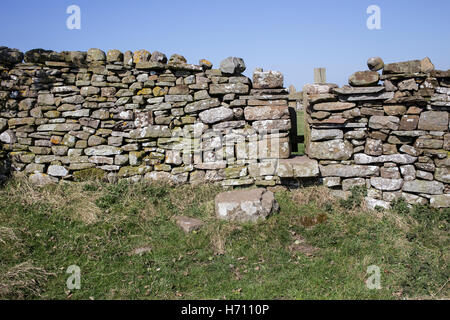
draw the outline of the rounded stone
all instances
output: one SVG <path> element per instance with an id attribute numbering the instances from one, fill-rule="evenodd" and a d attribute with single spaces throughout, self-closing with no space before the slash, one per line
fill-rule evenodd
<path id="1" fill-rule="evenodd" d="M 367 63 L 369 70 L 374 71 L 378 71 L 384 68 L 384 61 L 379 57 L 372 57 L 368 59 Z"/>
<path id="2" fill-rule="evenodd" d="M 39 49 L 34 49 L 27 51 L 24 56 L 24 61 L 27 63 L 43 63 L 47 60 L 49 59 L 49 55 L 52 51 L 51 50 Z"/>
<path id="3" fill-rule="evenodd" d="M 309 147 L 309 151 L 308 155 L 312 158 L 322 160 L 347 160 L 351 158 L 353 153 L 353 147 L 351 143 L 346 140 L 338 139 L 321 142 L 311 142 Z"/>
<path id="4" fill-rule="evenodd" d="M 183 64 L 187 63 L 187 61 L 184 56 L 178 54 L 174 54 L 170 57 L 169 62 L 171 64 Z"/>
<path id="5" fill-rule="evenodd" d="M 240 120 L 244 118 L 244 110 L 241 108 L 233 108 L 232 111 L 233 109 L 234 117 L 239 120 Z"/>
<path id="6" fill-rule="evenodd" d="M 254 222 L 265 219 L 272 214 L 278 212 L 279 206 L 272 192 L 261 188 L 257 189 L 231 191 L 218 194 L 215 198 L 215 208 L 216 216 L 220 219 L 241 222 Z"/>
<path id="7" fill-rule="evenodd" d="M 389 116 L 400 116 L 405 114 L 406 112 L 406 106 L 400 105 L 385 105 L 383 108 L 385 113 Z"/>
<path id="8" fill-rule="evenodd" d="M 1 46 L 0 47 L 0 64 L 9 65 L 13 65 L 22 62 L 23 58 L 24 58 L 24 54 L 17 49 L 12 49 L 7 47 Z"/>
<path id="9" fill-rule="evenodd" d="M 167 63 L 167 59 L 166 55 L 158 51 L 154 51 L 151 56 L 150 61 L 162 63 L 164 64 Z"/>
<path id="10" fill-rule="evenodd" d="M 200 59 L 199 61 L 199 65 L 204 69 L 211 69 L 213 65 L 209 60 L 204 59 Z"/>
<path id="11" fill-rule="evenodd" d="M 87 60 L 88 62 L 101 61 L 105 61 L 106 59 L 106 54 L 101 50 L 96 48 L 92 48 L 88 50 L 87 55 Z"/>
<path id="12" fill-rule="evenodd" d="M 48 175 L 58 177 L 62 177 L 66 176 L 69 172 L 68 171 L 65 167 L 58 165 L 50 165 L 48 169 Z"/>
<path id="13" fill-rule="evenodd" d="M 225 59 L 220 63 L 220 71 L 221 71 L 226 74 L 239 74 L 245 71 L 246 67 L 243 59 L 242 58 L 234 57 L 229 57 Z"/>
<path id="14" fill-rule="evenodd" d="M 403 179 L 391 179 L 379 177 L 372 177 L 370 180 L 371 186 L 379 190 L 386 191 L 393 191 L 400 190 L 403 184 Z"/>
<path id="15" fill-rule="evenodd" d="M 204 123 L 211 124 L 223 121 L 227 121 L 232 119 L 234 115 L 234 113 L 232 109 L 225 107 L 220 107 L 211 109 L 201 112 L 199 115 L 200 120 Z"/>
<path id="16" fill-rule="evenodd" d="M 134 63 L 147 62 L 149 61 L 151 57 L 151 53 L 149 51 L 142 49 L 141 50 L 135 51 L 133 55 L 133 61 Z"/>
<path id="17" fill-rule="evenodd" d="M 435 67 L 431 61 L 427 56 L 426 58 L 422 59 L 421 62 L 421 72 L 425 73 L 429 73 L 435 69 Z"/>
<path id="18" fill-rule="evenodd" d="M 71 51 L 67 53 L 67 54 L 69 62 L 71 62 L 75 65 L 77 66 L 81 66 L 85 64 L 87 56 L 87 54 L 86 52 L 78 51 Z"/>
<path id="19" fill-rule="evenodd" d="M 14 131 L 10 130 L 7 130 L 0 134 L 0 142 L 7 144 L 13 144 L 17 142 L 17 139 L 15 134 Z"/>
<path id="20" fill-rule="evenodd" d="M 123 62 L 125 66 L 132 66 L 133 64 L 133 53 L 130 51 L 126 51 L 124 54 Z"/>
<path id="21" fill-rule="evenodd" d="M 260 89 L 283 88 L 284 78 L 282 73 L 278 71 L 254 71 L 253 76 L 253 88 Z"/>
<path id="22" fill-rule="evenodd" d="M 349 79 L 349 83 L 351 86 L 358 87 L 374 86 L 378 84 L 380 77 L 379 73 L 375 71 L 359 71 L 351 75 Z"/>
<path id="23" fill-rule="evenodd" d="M 43 173 L 37 172 L 38 173 L 34 173 L 29 176 L 29 181 L 33 184 L 39 187 L 41 187 L 45 186 L 49 184 L 57 183 L 58 181 L 58 179 Z"/>
<path id="24" fill-rule="evenodd" d="M 112 49 L 107 52 L 107 57 L 106 57 L 108 62 L 119 62 L 123 60 L 123 53 L 120 51 L 116 49 Z"/>

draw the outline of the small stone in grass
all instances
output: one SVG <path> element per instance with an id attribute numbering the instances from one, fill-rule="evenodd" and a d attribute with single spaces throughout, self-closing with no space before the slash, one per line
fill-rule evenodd
<path id="1" fill-rule="evenodd" d="M 176 222 L 176 223 L 184 232 L 189 233 L 193 231 L 195 231 L 199 229 L 203 226 L 203 222 L 201 220 L 193 218 L 182 216 L 176 216 L 174 218 Z"/>

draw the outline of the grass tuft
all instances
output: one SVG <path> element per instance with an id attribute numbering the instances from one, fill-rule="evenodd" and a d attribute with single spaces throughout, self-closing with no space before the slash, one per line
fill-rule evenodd
<path id="1" fill-rule="evenodd" d="M 46 282 L 49 276 L 54 275 L 47 272 L 42 268 L 36 267 L 32 263 L 27 261 L 14 266 L 10 268 L 5 272 L 0 275 L 0 299 L 24 299 L 32 297 L 40 297 L 41 295 L 42 289 Z"/>

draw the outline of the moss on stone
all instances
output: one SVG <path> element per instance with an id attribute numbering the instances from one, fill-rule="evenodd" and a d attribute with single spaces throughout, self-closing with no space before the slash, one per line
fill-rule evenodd
<path id="1" fill-rule="evenodd" d="M 83 181 L 96 180 L 100 180 L 104 178 L 106 174 L 106 172 L 101 169 L 97 168 L 89 168 L 83 170 L 77 171 L 73 173 L 74 179 L 76 181 Z"/>
<path id="2" fill-rule="evenodd" d="M 151 171 L 152 168 L 148 166 L 137 166 L 139 167 L 133 166 L 124 166 L 126 167 L 121 167 L 118 174 L 119 177 L 129 177 L 137 175 L 142 175 L 150 171 Z"/>

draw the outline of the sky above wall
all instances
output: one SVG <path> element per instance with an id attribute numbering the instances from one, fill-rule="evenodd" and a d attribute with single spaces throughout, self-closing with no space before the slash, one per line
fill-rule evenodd
<path id="1" fill-rule="evenodd" d="M 169 56 L 174 53 L 182 54 L 191 63 L 197 64 L 199 59 L 206 58 L 218 67 L 221 60 L 229 56 L 242 57 L 247 65 L 246 75 L 251 77 L 254 68 L 261 67 L 267 70 L 279 70 L 284 74 L 286 87 L 292 84 L 298 88 L 313 81 L 313 68 L 318 67 L 327 68 L 327 81 L 342 85 L 347 84 L 351 72 L 367 69 L 366 60 L 372 56 L 381 56 L 386 63 L 429 57 L 438 69 L 450 69 L 450 0 L 421 1 L 409 0 L 326 0 L 316 1 L 282 0 L 273 1 L 233 0 L 222 1 L 212 0 L 174 0 L 170 1 L 136 0 L 123 1 L 89 0 L 23 1 L 3 1 L 0 13 L 0 45 L 16 48 L 25 51 L 36 48 L 50 49 L 55 51 L 72 50 L 86 51 L 90 48 L 129 50 L 147 49 L 151 52 L 157 50 Z M 81 10 L 81 30 L 69 30 L 66 26 L 67 15 L 66 10 L 69 5 L 78 5 Z M 366 11 L 370 5 L 377 5 L 381 10 L 381 30 L 368 30 L 366 22 L 370 15 Z"/>

